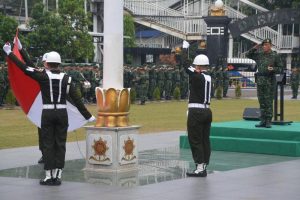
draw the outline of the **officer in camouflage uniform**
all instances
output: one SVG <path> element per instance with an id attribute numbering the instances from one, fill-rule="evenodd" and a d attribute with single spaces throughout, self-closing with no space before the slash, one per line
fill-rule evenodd
<path id="1" fill-rule="evenodd" d="M 151 100 L 153 100 L 153 94 L 157 84 L 156 82 L 157 78 L 156 67 L 154 64 L 149 70 L 149 83 L 148 98 Z"/>
<path id="2" fill-rule="evenodd" d="M 229 86 L 229 80 L 228 67 L 224 67 L 226 68 L 223 68 L 223 97 L 227 97 L 227 94 Z"/>
<path id="3" fill-rule="evenodd" d="M 0 64 L 0 107 L 2 107 L 4 102 L 3 94 L 4 92 L 4 65 L 2 64 Z"/>
<path id="4" fill-rule="evenodd" d="M 274 94 L 276 87 L 276 83 L 275 74 L 282 73 L 283 69 L 283 64 L 280 58 L 277 53 L 271 50 L 271 46 L 272 44 L 270 39 L 264 39 L 261 45 L 256 45 L 246 53 L 247 57 L 256 61 L 257 65 L 257 74 L 256 72 L 257 80 L 257 91 L 258 99 L 260 106 L 261 115 L 261 119 L 260 123 L 255 126 L 258 127 L 262 127 L 271 128 L 271 122 L 273 115 L 273 104 Z"/>
<path id="5" fill-rule="evenodd" d="M 208 75 L 212 76 L 211 77 L 211 98 L 214 98 L 215 97 L 216 81 L 216 72 L 217 68 L 214 66 L 212 66 L 211 69 L 208 69 Z"/>
<path id="6" fill-rule="evenodd" d="M 73 81 L 75 85 L 77 95 L 81 97 L 82 97 L 82 84 L 84 80 L 80 73 L 80 71 L 81 71 L 79 66 L 72 66 L 69 71 L 68 74 L 70 76 L 71 76 Z"/>
<path id="7" fill-rule="evenodd" d="M 124 65 L 123 81 L 124 87 L 125 88 L 130 88 L 129 83 L 129 78 L 130 74 L 129 71 L 128 66 Z"/>
<path id="8" fill-rule="evenodd" d="M 297 99 L 299 84 L 300 77 L 299 70 L 299 60 L 296 59 L 298 58 L 295 58 L 292 63 L 292 71 L 290 79 L 291 84 L 292 94 L 293 94 L 292 99 Z"/>
<path id="9" fill-rule="evenodd" d="M 218 88 L 223 88 L 223 75 L 222 66 L 219 65 L 219 66 L 214 69 L 216 69 L 215 76 L 215 90 L 218 90 Z"/>
<path id="10" fill-rule="evenodd" d="M 188 81 L 189 79 L 187 73 L 185 73 L 185 69 L 183 68 L 181 68 L 180 73 L 180 81 L 181 79 L 180 83 L 181 97 L 182 99 L 186 99 L 188 95 Z"/>
<path id="11" fill-rule="evenodd" d="M 165 88 L 164 86 L 165 82 L 164 84 L 165 81 L 164 68 L 162 67 L 158 69 L 157 74 L 157 85 L 160 91 L 160 95 L 161 97 L 163 96 L 164 88 Z"/>
<path id="12" fill-rule="evenodd" d="M 167 100 L 171 100 L 172 84 L 172 68 L 170 67 L 168 67 L 165 72 L 165 99 Z"/>
<path id="13" fill-rule="evenodd" d="M 139 68 L 138 79 L 138 88 L 140 100 L 140 105 L 145 105 L 146 99 L 147 99 L 147 95 L 149 84 L 149 74 L 147 70 L 147 67 L 141 67 Z"/>
<path id="14" fill-rule="evenodd" d="M 180 90 L 181 93 L 181 90 L 180 85 L 181 79 L 179 70 L 179 66 L 176 66 L 176 68 L 173 73 L 173 82 L 172 87 L 173 85 L 172 92 L 173 90 L 173 93 L 177 86 Z"/>

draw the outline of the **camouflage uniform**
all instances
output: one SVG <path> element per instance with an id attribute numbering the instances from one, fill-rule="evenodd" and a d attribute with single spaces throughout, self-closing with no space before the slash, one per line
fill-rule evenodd
<path id="1" fill-rule="evenodd" d="M 69 70 L 68 75 L 72 77 L 72 79 L 75 84 L 76 92 L 78 96 L 82 97 L 82 83 L 84 80 L 80 73 L 80 69 L 79 68 L 74 66 L 75 67 L 71 67 L 73 68 Z"/>
<path id="2" fill-rule="evenodd" d="M 140 68 L 139 79 L 139 87 L 140 103 L 142 105 L 144 105 L 146 101 L 147 97 L 148 90 L 149 84 L 149 75 L 148 70 L 147 72 L 145 68 Z"/>
<path id="3" fill-rule="evenodd" d="M 149 71 L 149 83 L 148 98 L 152 100 L 153 100 L 153 93 L 155 89 L 157 84 L 156 79 L 157 81 L 157 75 L 156 70 L 154 65 Z"/>
<path id="4" fill-rule="evenodd" d="M 227 94 L 229 86 L 229 79 L 228 68 L 224 68 L 223 71 L 223 97 L 227 97 Z"/>
<path id="5" fill-rule="evenodd" d="M 297 99 L 299 84 L 300 76 L 298 68 L 294 67 L 292 70 L 291 76 L 290 79 L 292 92 L 293 96 L 292 97 L 293 99 Z"/>
<path id="6" fill-rule="evenodd" d="M 165 79 L 163 67 L 162 69 L 161 67 L 158 71 L 157 78 L 157 85 L 160 91 L 160 95 L 161 97 L 163 96 L 164 88 L 164 81 Z"/>
<path id="7" fill-rule="evenodd" d="M 180 77 L 181 79 L 179 70 L 178 68 L 174 70 L 173 75 L 173 82 L 172 86 L 174 87 L 172 89 L 173 93 L 175 89 L 177 86 L 180 90 L 181 92 L 180 84 L 181 80 Z"/>
<path id="8" fill-rule="evenodd" d="M 2 106 L 4 104 L 5 98 L 8 92 L 9 87 L 8 80 L 8 75 L 7 68 L 2 65 L 0 69 L 0 106 Z"/>
<path id="9" fill-rule="evenodd" d="M 208 71 L 208 75 L 212 76 L 211 77 L 211 85 L 212 83 L 211 88 L 211 97 L 213 98 L 215 97 L 216 81 L 216 69 L 217 68 L 213 67 L 209 70 Z"/>
<path id="10" fill-rule="evenodd" d="M 275 73 L 282 73 L 283 65 L 280 58 L 277 53 L 271 50 L 271 51 L 267 53 L 262 51 L 261 49 L 253 48 L 247 52 L 246 57 L 255 60 L 257 65 L 257 74 L 256 72 L 257 80 L 257 92 L 258 100 L 260 105 L 261 117 L 261 123 L 256 126 L 259 127 L 264 127 L 264 126 L 269 128 L 273 115 L 273 102 L 275 91 L 276 86 Z M 268 38 L 262 42 L 265 43 L 272 43 Z M 273 71 L 269 71 L 267 67 L 273 67 Z"/>
<path id="11" fill-rule="evenodd" d="M 165 96 L 166 100 L 170 100 L 171 99 L 172 85 L 172 72 L 171 70 L 173 69 L 169 68 L 168 68 L 165 73 Z"/>
<path id="12" fill-rule="evenodd" d="M 181 98 L 183 99 L 187 98 L 188 94 L 188 78 L 189 80 L 187 73 L 186 74 L 184 69 L 183 67 L 180 71 L 180 84 Z"/>

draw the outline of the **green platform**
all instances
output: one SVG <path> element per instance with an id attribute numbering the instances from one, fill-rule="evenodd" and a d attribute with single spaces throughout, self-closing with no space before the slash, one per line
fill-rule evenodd
<path id="1" fill-rule="evenodd" d="M 300 122 L 295 122 L 290 125 L 273 125 L 271 129 L 263 128 L 255 128 L 255 124 L 259 123 L 256 121 L 249 121 L 243 120 L 241 121 L 234 121 L 228 122 L 212 123 L 211 134 L 211 140 L 212 150 L 224 151 L 241 152 L 267 154 L 300 157 Z M 187 135 L 181 135 L 180 138 L 180 148 L 190 148 L 188 140 Z"/>

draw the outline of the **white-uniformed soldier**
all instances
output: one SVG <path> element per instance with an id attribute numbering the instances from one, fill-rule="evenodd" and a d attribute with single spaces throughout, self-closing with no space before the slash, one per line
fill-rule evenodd
<path id="1" fill-rule="evenodd" d="M 185 66 L 186 71 L 189 76 L 190 85 L 189 90 L 190 90 L 188 108 L 188 112 L 187 127 L 189 143 L 191 148 L 193 159 L 196 165 L 196 169 L 191 172 L 186 172 L 187 176 L 200 177 L 206 177 L 207 175 L 206 168 L 209 163 L 211 151 L 209 138 L 212 119 L 212 113 L 209 107 L 211 98 L 211 77 L 207 74 L 207 69 L 209 65 L 209 60 L 206 55 L 200 54 L 195 57 L 192 66 L 185 62 Z M 186 41 L 184 41 L 183 49 L 184 53 L 189 46 L 189 45 Z"/>
<path id="2" fill-rule="evenodd" d="M 42 96 L 43 106 L 41 121 L 41 133 L 44 146 L 43 150 L 45 163 L 44 166 L 46 177 L 40 180 L 40 185 L 60 185 L 61 181 L 62 169 L 64 168 L 65 160 L 66 142 L 68 126 L 68 116 L 66 108 L 66 101 L 67 95 L 72 99 L 73 103 L 78 109 L 81 114 L 88 120 L 91 121 L 95 120 L 95 117 L 91 115 L 82 102 L 80 97 L 77 96 L 75 88 L 69 76 L 60 72 L 59 67 L 62 59 L 58 53 L 53 51 L 48 53 L 46 59 L 48 70 L 38 70 L 27 66 L 16 57 L 11 51 L 11 47 L 9 43 L 6 43 L 3 48 L 7 55 L 24 73 L 38 82 L 40 86 Z"/>

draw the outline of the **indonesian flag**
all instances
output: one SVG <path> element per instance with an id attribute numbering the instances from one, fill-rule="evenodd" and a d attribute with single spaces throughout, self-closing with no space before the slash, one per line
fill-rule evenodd
<path id="1" fill-rule="evenodd" d="M 10 85 L 15 96 L 20 106 L 32 123 L 41 128 L 41 119 L 43 107 L 41 92 L 38 82 L 26 75 L 25 75 L 23 71 L 18 68 L 14 62 L 12 62 L 7 56 L 8 69 L 8 73 Z M 67 101 L 67 106 L 68 120 L 69 124 L 68 131 L 72 131 L 81 127 L 88 122 L 82 115 L 74 105 Z M 13 48 L 13 52 L 19 59 L 25 63 L 18 49 L 18 42 L 16 42 Z M 15 37 L 18 38 L 18 30 Z"/>

